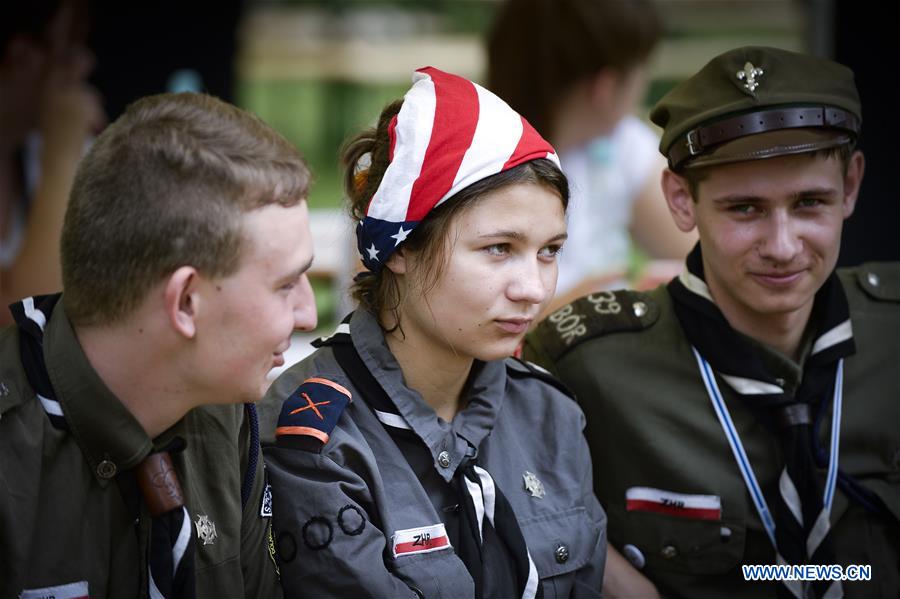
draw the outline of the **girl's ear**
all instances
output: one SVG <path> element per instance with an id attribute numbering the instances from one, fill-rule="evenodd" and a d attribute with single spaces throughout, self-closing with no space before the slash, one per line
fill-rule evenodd
<path id="1" fill-rule="evenodd" d="M 408 264 L 406 255 L 403 247 L 401 246 L 394 251 L 384 265 L 395 274 L 406 274 L 408 269 Z"/>

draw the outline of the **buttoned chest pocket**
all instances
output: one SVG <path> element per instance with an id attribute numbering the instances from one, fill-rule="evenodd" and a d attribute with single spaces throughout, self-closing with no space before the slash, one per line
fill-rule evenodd
<path id="1" fill-rule="evenodd" d="M 401 555 L 394 559 L 392 567 L 393 573 L 407 583 L 411 590 L 411 597 L 430 599 L 455 599 L 461 597 L 470 597 L 474 595 L 474 584 L 464 565 L 452 548 L 412 555 Z"/>
<path id="2" fill-rule="evenodd" d="M 745 548 L 746 527 L 740 520 L 730 518 L 714 519 L 699 519 L 645 511 L 625 511 L 622 507 L 608 506 L 607 511 L 610 529 L 615 532 L 613 540 L 629 561 L 638 568 L 653 571 L 666 571 L 699 575 L 722 574 L 737 566 L 741 561 Z"/>
<path id="3" fill-rule="evenodd" d="M 562 511 L 540 515 L 521 522 L 520 526 L 543 585 L 545 599 L 557 597 L 570 597 L 575 583 L 575 573 L 590 562 L 594 558 L 601 531 L 599 523 L 591 521 L 585 507 L 577 507 Z M 584 594 L 585 589 L 581 588 L 579 596 L 591 596 Z M 596 596 L 600 597 L 600 588 L 596 588 Z"/>

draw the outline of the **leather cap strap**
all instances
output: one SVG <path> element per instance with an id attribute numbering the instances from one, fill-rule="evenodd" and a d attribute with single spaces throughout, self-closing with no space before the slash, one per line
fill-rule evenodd
<path id="1" fill-rule="evenodd" d="M 668 154 L 670 167 L 674 169 L 690 158 L 701 155 L 711 147 L 743 137 L 770 131 L 795 128 L 830 128 L 843 130 L 858 136 L 861 121 L 851 112 L 832 106 L 819 106 L 817 107 L 793 107 L 773 109 L 743 114 L 690 130 L 670 147 Z"/>

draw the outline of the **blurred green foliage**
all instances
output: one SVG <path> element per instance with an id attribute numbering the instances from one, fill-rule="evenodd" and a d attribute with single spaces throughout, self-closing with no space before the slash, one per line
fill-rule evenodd
<path id="1" fill-rule="evenodd" d="M 315 178 L 310 198 L 310 208 L 335 208 L 341 205 L 343 195 L 340 181 L 339 156 L 341 146 L 350 137 L 365 128 L 374 125 L 383 107 L 404 94 L 408 87 L 406 83 L 391 85 L 376 85 L 323 80 L 293 80 L 289 81 L 240 81 L 238 88 L 238 101 L 241 106 L 250 110 L 271 125 L 299 148 L 309 163 Z"/>
<path id="2" fill-rule="evenodd" d="M 306 7 L 327 10 L 337 13 L 361 9 L 384 8 L 435 14 L 442 18 L 443 31 L 449 33 L 485 33 L 500 2 L 485 0 L 281 0 L 268 2 L 270 5 L 277 6 Z"/>

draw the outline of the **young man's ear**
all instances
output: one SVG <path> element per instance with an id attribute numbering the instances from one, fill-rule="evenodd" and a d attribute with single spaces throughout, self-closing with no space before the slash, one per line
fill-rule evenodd
<path id="1" fill-rule="evenodd" d="M 695 213 L 695 202 L 686 179 L 675 173 L 671 169 L 665 168 L 662 174 L 661 182 L 662 190 L 676 226 L 683 232 L 690 232 L 696 226 Z"/>
<path id="2" fill-rule="evenodd" d="M 186 338 L 191 339 L 196 335 L 196 314 L 200 301 L 198 290 L 199 274 L 193 266 L 182 266 L 173 272 L 166 281 L 164 289 L 164 302 L 167 319 L 174 330 Z"/>
<path id="3" fill-rule="evenodd" d="M 857 150 L 850 156 L 844 181 L 843 216 L 845 219 L 853 214 L 863 178 L 865 169 L 865 161 L 863 153 Z"/>

